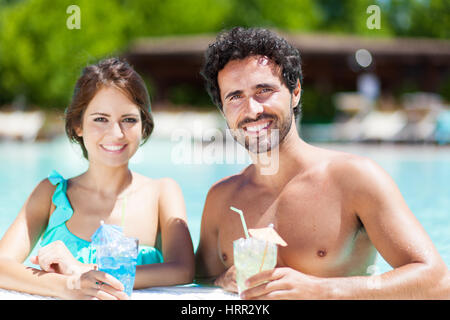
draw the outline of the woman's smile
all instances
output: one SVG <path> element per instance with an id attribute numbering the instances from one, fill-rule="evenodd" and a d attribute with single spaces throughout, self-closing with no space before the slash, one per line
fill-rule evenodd
<path id="1" fill-rule="evenodd" d="M 123 152 L 128 145 L 129 144 L 100 144 L 100 147 L 105 151 L 109 153 L 115 154 L 119 154 Z"/>

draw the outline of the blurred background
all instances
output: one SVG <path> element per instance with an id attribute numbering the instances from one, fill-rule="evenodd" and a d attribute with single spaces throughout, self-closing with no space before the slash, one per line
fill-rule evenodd
<path id="1" fill-rule="evenodd" d="M 450 171 L 450 1 L 446 0 L 194 0 L 100 1 L 0 0 L 0 236 L 5 232 L 35 185 L 54 168 L 67 178 L 82 172 L 87 166 L 78 147 L 70 144 L 65 137 L 63 116 L 82 68 L 105 57 L 120 56 L 127 59 L 144 78 L 149 88 L 155 121 L 155 131 L 148 143 L 141 148 L 129 164 L 132 169 L 152 177 L 169 176 L 179 182 L 184 192 L 193 241 L 197 246 L 201 215 L 207 191 L 214 182 L 243 168 L 250 162 L 248 158 L 245 163 L 173 163 L 173 131 L 182 128 L 192 134 L 192 144 L 203 146 L 213 141 L 203 134 L 209 128 L 225 130 L 226 124 L 208 97 L 199 71 L 203 61 L 203 53 L 219 31 L 236 26 L 259 26 L 273 29 L 298 48 L 302 57 L 304 78 L 299 134 L 309 143 L 370 157 L 384 167 L 397 183 L 409 206 L 426 229 L 449 266 L 450 262 Z M 379 268 L 386 271 L 389 267 L 380 256 Z M 78 6 L 79 11 L 70 9 L 71 4 Z"/>

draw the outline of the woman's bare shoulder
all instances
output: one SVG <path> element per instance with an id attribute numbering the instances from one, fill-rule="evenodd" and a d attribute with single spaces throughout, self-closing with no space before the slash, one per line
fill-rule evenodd
<path id="1" fill-rule="evenodd" d="M 42 202 L 47 202 L 51 199 L 54 192 L 56 188 L 56 186 L 51 183 L 48 178 L 45 178 L 38 183 L 32 192 L 29 199 L 30 200 Z"/>

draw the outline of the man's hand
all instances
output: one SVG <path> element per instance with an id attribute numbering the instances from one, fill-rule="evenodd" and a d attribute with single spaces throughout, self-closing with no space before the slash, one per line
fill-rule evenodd
<path id="1" fill-rule="evenodd" d="M 322 299 L 326 298 L 323 291 L 321 290 L 319 278 L 307 275 L 290 268 L 274 268 L 276 269 L 267 270 L 257 274 L 247 279 L 246 282 L 248 289 L 241 293 L 241 299 L 247 299 Z"/>
<path id="2" fill-rule="evenodd" d="M 236 270 L 234 265 L 233 265 L 216 279 L 214 283 L 214 285 L 222 287 L 225 290 L 233 292 L 238 292 L 238 290 L 236 280 Z"/>

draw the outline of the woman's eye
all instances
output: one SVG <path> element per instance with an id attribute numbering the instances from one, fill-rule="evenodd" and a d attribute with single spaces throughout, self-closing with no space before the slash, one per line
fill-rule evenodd
<path id="1" fill-rule="evenodd" d="M 98 117 L 93 120 L 96 122 L 107 122 L 107 119 L 104 117 Z"/>
<path id="2" fill-rule="evenodd" d="M 234 95 L 229 98 L 230 101 L 238 99 L 242 96 L 240 95 Z"/>
<path id="3" fill-rule="evenodd" d="M 126 118 L 122 121 L 129 123 L 135 123 L 139 121 L 135 118 Z"/>

